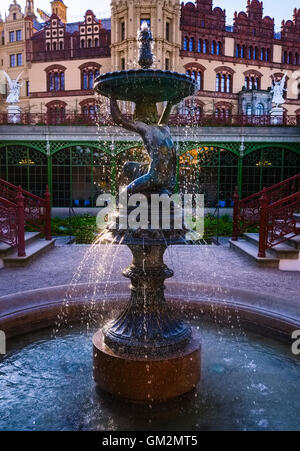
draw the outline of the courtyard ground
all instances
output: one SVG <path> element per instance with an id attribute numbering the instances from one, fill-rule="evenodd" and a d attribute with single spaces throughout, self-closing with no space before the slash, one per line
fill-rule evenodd
<path id="1" fill-rule="evenodd" d="M 237 288 L 276 296 L 291 300 L 300 305 L 300 274 L 296 272 L 283 272 L 270 268 L 260 268 L 246 258 L 237 254 L 227 246 L 173 246 L 166 251 L 165 263 L 175 271 L 173 281 L 196 283 L 205 283 L 226 288 Z M 131 254 L 127 246 L 116 246 L 108 247 L 104 245 L 90 246 L 80 245 L 58 246 L 24 268 L 5 268 L 0 271 L 0 297 L 15 293 L 42 288 L 78 283 L 94 283 L 108 280 L 113 281 L 124 280 L 121 271 L 131 263 Z"/>

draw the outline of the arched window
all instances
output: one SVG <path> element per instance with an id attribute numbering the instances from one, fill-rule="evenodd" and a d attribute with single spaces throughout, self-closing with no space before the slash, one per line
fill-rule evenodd
<path id="1" fill-rule="evenodd" d="M 64 46 L 63 40 L 62 42 L 61 40 L 59 44 L 60 50 L 63 50 Z"/>
<path id="2" fill-rule="evenodd" d="M 260 89 L 260 82 L 262 75 L 262 74 L 255 70 L 249 70 L 244 73 L 245 77 L 245 85 L 246 89 L 250 90 L 252 89 L 256 89 L 256 90 Z"/>
<path id="3" fill-rule="evenodd" d="M 92 39 L 88 39 L 88 48 L 91 48 L 92 46 Z"/>
<path id="4" fill-rule="evenodd" d="M 256 107 L 256 115 L 259 116 L 263 116 L 265 111 L 264 107 L 262 103 L 259 103 Z"/>
<path id="5" fill-rule="evenodd" d="M 99 47 L 99 39 L 97 38 L 95 38 L 95 47 Z"/>
<path id="6" fill-rule="evenodd" d="M 202 68 L 198 63 L 195 63 L 195 65 L 193 68 L 192 63 L 189 63 L 189 69 L 186 69 L 186 75 L 191 77 L 191 78 L 197 82 L 198 88 L 200 90 L 204 89 L 203 88 L 204 77 L 203 75 L 205 68 L 203 71 Z"/>
<path id="7" fill-rule="evenodd" d="M 202 53 L 203 46 L 203 42 L 202 39 L 199 39 L 198 42 L 198 53 Z"/>
<path id="8" fill-rule="evenodd" d="M 245 56 L 246 48 L 244 44 L 241 48 L 241 58 L 245 58 Z"/>
<path id="9" fill-rule="evenodd" d="M 226 120 L 226 119 L 230 118 L 232 110 L 232 106 L 227 102 L 218 102 L 220 103 L 216 104 L 215 116 L 220 119 Z"/>
<path id="10" fill-rule="evenodd" d="M 49 42 L 46 44 L 46 48 L 47 52 L 50 52 L 51 50 L 51 46 Z"/>
<path id="11" fill-rule="evenodd" d="M 198 120 L 201 116 L 202 112 L 202 103 L 197 101 L 197 98 L 196 101 L 193 97 L 193 99 L 188 99 L 180 103 L 179 107 L 178 108 L 179 114 L 184 115 L 188 115 L 196 117 Z"/>
<path id="12" fill-rule="evenodd" d="M 271 52 L 269 48 L 266 50 L 266 61 L 270 62 L 269 61 L 271 60 Z"/>
<path id="13" fill-rule="evenodd" d="M 213 56 L 216 52 L 216 42 L 214 41 L 212 41 L 211 48 L 211 53 Z"/>
<path id="14" fill-rule="evenodd" d="M 218 42 L 217 47 L 217 55 L 220 56 L 222 52 L 222 43 L 220 42 Z"/>
<path id="15" fill-rule="evenodd" d="M 63 66 L 58 65 L 54 65 L 52 66 L 51 66 L 46 69 L 47 77 L 47 88 L 48 92 L 52 92 L 63 91 L 65 90 L 65 72 L 66 68 Z"/>
<path id="16" fill-rule="evenodd" d="M 286 50 L 283 55 L 283 63 L 286 64 L 287 64 L 288 58 L 288 54 Z"/>
<path id="17" fill-rule="evenodd" d="M 53 51 L 56 51 L 57 49 L 57 44 L 55 40 L 53 43 Z"/>
<path id="18" fill-rule="evenodd" d="M 238 44 L 236 47 L 236 57 L 239 58 L 241 54 L 241 46 Z"/>
<path id="19" fill-rule="evenodd" d="M 197 81 L 198 87 L 200 90 L 203 89 L 202 77 L 202 73 L 200 72 L 198 72 L 197 77 Z"/>
<path id="20" fill-rule="evenodd" d="M 86 70 L 85 69 L 82 73 L 82 81 L 83 79 L 82 89 L 86 90 L 87 88 L 88 90 L 88 74 Z"/>
<path id="21" fill-rule="evenodd" d="M 94 81 L 94 74 L 93 70 L 90 70 L 89 73 L 89 89 L 93 89 Z"/>
<path id="22" fill-rule="evenodd" d="M 256 60 L 258 59 L 259 54 L 258 47 L 255 47 L 254 50 L 253 55 L 253 59 Z"/>
<path id="23" fill-rule="evenodd" d="M 221 92 L 225 92 L 226 82 L 227 78 L 225 74 L 222 74 L 221 77 Z"/>
<path id="24" fill-rule="evenodd" d="M 209 46 L 208 44 L 208 40 L 204 40 L 203 45 L 203 52 L 205 55 L 208 51 Z"/>
<path id="25" fill-rule="evenodd" d="M 253 59 L 253 48 L 254 47 L 250 46 L 248 52 L 248 59 L 251 60 Z"/>
<path id="26" fill-rule="evenodd" d="M 184 40 L 184 51 L 188 51 L 188 43 L 189 41 L 187 37 L 185 37 Z"/>
<path id="27" fill-rule="evenodd" d="M 291 64 L 289 65 L 293 64 L 293 56 L 292 52 L 289 52 L 288 57 L 288 64 Z"/>
<path id="28" fill-rule="evenodd" d="M 189 51 L 192 52 L 194 51 L 194 38 L 190 38 L 189 43 Z"/>
<path id="29" fill-rule="evenodd" d="M 100 73 L 100 67 L 101 67 L 98 63 L 92 62 L 88 63 L 86 63 L 81 66 L 80 65 L 81 75 L 81 89 L 86 90 L 92 90 L 94 86 L 95 80 L 99 75 Z"/>
<path id="30" fill-rule="evenodd" d="M 231 69 L 225 66 L 214 69 L 216 70 L 216 91 L 218 92 L 227 93 L 231 93 L 232 91 L 233 81 L 233 77 L 234 71 Z"/>
<path id="31" fill-rule="evenodd" d="M 252 106 L 251 104 L 247 104 L 246 113 L 247 116 L 252 116 Z"/>
<path id="32" fill-rule="evenodd" d="M 261 61 L 264 61 L 265 59 L 265 48 L 263 48 L 261 49 L 261 53 L 260 57 Z"/>
<path id="33" fill-rule="evenodd" d="M 90 118 L 92 120 L 96 119 L 98 111 L 98 104 L 96 103 L 94 99 L 87 99 L 80 103 L 81 109 L 82 114 L 86 117 Z"/>
<path id="34" fill-rule="evenodd" d="M 216 91 L 219 92 L 221 91 L 221 74 L 218 73 L 216 76 Z"/>
<path id="35" fill-rule="evenodd" d="M 83 39 L 81 39 L 81 48 L 85 48 L 85 40 Z"/>
<path id="36" fill-rule="evenodd" d="M 62 123 L 65 121 L 66 107 L 66 103 L 61 101 L 52 101 L 46 105 L 47 111 L 47 115 L 48 123 L 53 125 Z"/>
<path id="37" fill-rule="evenodd" d="M 229 93 L 232 91 L 232 77 L 229 73 L 227 76 L 226 83 L 226 92 Z"/>

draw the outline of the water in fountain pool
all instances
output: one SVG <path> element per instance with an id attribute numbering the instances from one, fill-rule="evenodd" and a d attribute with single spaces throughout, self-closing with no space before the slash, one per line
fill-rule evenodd
<path id="1" fill-rule="evenodd" d="M 203 373 L 201 382 L 196 391 L 171 402 L 148 406 L 126 404 L 98 391 L 95 386 L 92 374 L 92 359 L 91 332 L 82 333 L 82 326 L 77 326 L 59 333 L 55 339 L 49 330 L 10 341 L 8 355 L 0 361 L 0 430 L 143 430 L 250 430 L 300 430 L 300 396 L 299 379 L 300 361 L 292 357 L 289 348 L 270 339 L 263 339 L 259 336 L 208 324 L 194 324 L 194 335 L 202 344 Z"/>

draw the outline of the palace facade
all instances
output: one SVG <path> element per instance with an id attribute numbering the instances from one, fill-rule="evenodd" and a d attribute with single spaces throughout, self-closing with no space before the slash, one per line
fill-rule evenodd
<path id="1" fill-rule="evenodd" d="M 227 26 L 225 9 L 213 6 L 212 0 L 198 0 L 180 5 L 180 0 L 111 0 L 111 19 L 101 19 L 91 10 L 86 11 L 81 22 L 71 23 L 67 21 L 67 7 L 62 0 L 51 1 L 51 14 L 39 10 L 40 20 L 36 18 L 33 0 L 27 0 L 25 11 L 14 1 L 5 20 L 0 21 L 0 69 L 6 70 L 13 79 L 23 70 L 23 84 L 21 92 L 21 107 L 23 112 L 40 113 L 52 112 L 63 114 L 67 111 L 93 112 L 95 107 L 93 87 L 94 79 L 100 73 L 137 67 L 137 33 L 142 21 L 148 21 L 154 36 L 155 67 L 162 69 L 188 73 L 198 81 L 199 91 L 192 104 L 198 113 L 222 115 L 240 114 L 255 115 L 266 115 L 270 113 L 272 97 L 270 91 L 274 79 L 280 79 L 287 73 L 285 112 L 289 115 L 300 115 L 300 10 L 295 9 L 293 19 L 281 23 L 281 32 L 276 34 L 274 19 L 263 16 L 263 3 L 256 0 L 248 0 L 246 11 L 235 12 L 233 26 Z M 5 80 L 2 73 L 0 80 L 1 100 L 0 111 L 5 111 Z M 183 111 L 191 101 L 187 100 L 179 109 Z"/>
<path id="2" fill-rule="evenodd" d="M 281 32 L 276 33 L 274 19 L 264 16 L 262 3 L 256 0 L 248 0 L 246 11 L 236 12 L 232 26 L 227 25 L 225 9 L 213 6 L 212 0 L 199 0 L 181 5 L 179 0 L 111 0 L 111 18 L 101 20 L 95 11 L 87 10 L 79 22 L 68 22 L 67 5 L 61 0 L 52 0 L 50 12 L 38 10 L 39 20 L 32 0 L 27 0 L 25 12 L 14 0 L 5 19 L 0 21 L 0 119 L 2 119 L 0 143 L 0 177 L 42 197 L 48 183 L 54 207 L 95 207 L 98 195 L 103 192 L 115 193 L 124 183 L 123 165 L 127 161 L 148 161 L 142 146 L 134 134 L 129 136 L 113 128 L 99 127 L 97 135 L 94 127 L 47 127 L 58 124 L 93 124 L 98 103 L 93 88 L 95 78 L 101 73 L 138 67 L 137 33 L 142 21 L 148 21 L 155 40 L 154 51 L 156 68 L 187 73 L 198 82 L 199 90 L 196 96 L 176 107 L 178 114 L 171 120 L 194 124 L 229 125 L 224 127 L 176 128 L 177 164 L 177 189 L 182 192 L 200 192 L 205 194 L 205 205 L 214 209 L 218 206 L 232 207 L 233 194 L 237 185 L 240 196 L 245 197 L 299 173 L 300 163 L 299 130 L 295 125 L 300 123 L 300 10 L 295 9 L 292 19 L 282 23 Z M 22 124 L 35 124 L 40 127 L 5 126 L 8 120 L 6 100 L 7 88 L 4 69 L 13 80 L 23 71 L 20 105 L 23 113 Z M 283 123 L 295 127 L 243 127 L 248 124 L 269 125 L 272 105 L 271 87 L 274 79 L 281 80 L 286 73 L 285 109 L 287 121 Z M 99 117 L 107 124 L 108 103 L 100 99 Z M 123 111 L 132 112 L 132 106 L 123 102 Z"/>

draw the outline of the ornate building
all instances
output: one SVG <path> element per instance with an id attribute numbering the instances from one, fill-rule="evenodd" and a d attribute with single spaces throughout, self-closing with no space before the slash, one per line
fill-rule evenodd
<path id="1" fill-rule="evenodd" d="M 272 100 L 271 86 L 274 79 L 281 79 L 286 74 L 285 110 L 287 114 L 300 116 L 300 10 L 295 9 L 293 19 L 282 23 L 281 33 L 275 33 L 274 20 L 263 15 L 263 4 L 256 0 L 248 0 L 246 11 L 235 13 L 233 26 L 227 26 L 225 9 L 213 6 L 212 0 L 200 0 L 179 5 L 181 0 L 111 0 L 111 19 L 102 19 L 89 9 L 79 22 L 71 23 L 67 21 L 67 7 L 62 0 L 52 0 L 50 13 L 39 10 L 40 20 L 36 19 L 33 0 L 27 0 L 25 11 L 14 1 L 5 20 L 0 20 L 0 68 L 6 70 L 13 79 L 23 70 L 20 109 L 33 115 L 24 115 L 24 122 L 43 124 L 50 119 L 55 123 L 74 119 L 74 123 L 88 123 L 94 117 L 97 106 L 93 88 L 94 80 L 100 73 L 137 67 L 137 31 L 144 20 L 150 25 L 154 39 L 155 64 L 157 68 L 187 73 L 198 81 L 199 94 L 177 107 L 182 114 L 194 115 L 211 114 L 207 123 L 215 124 L 217 119 L 240 113 L 264 117 L 251 119 L 252 124 L 268 123 Z M 47 182 L 52 195 L 53 205 L 58 207 L 79 206 L 95 206 L 98 193 L 105 191 L 115 193 L 123 181 L 123 169 L 125 161 L 145 161 L 145 156 L 134 135 L 129 137 L 101 134 L 95 138 L 93 128 L 85 127 L 89 140 L 58 138 L 55 129 L 50 127 L 46 137 L 34 142 L 24 137 L 22 142 L 0 140 L 0 177 L 42 196 Z M 226 134 L 218 127 L 210 132 L 222 135 L 219 141 L 204 140 L 202 130 L 194 129 L 192 135 L 178 141 L 178 189 L 205 193 L 205 205 L 214 208 L 218 205 L 232 206 L 232 196 L 237 185 L 241 196 L 245 197 L 275 183 L 297 174 L 300 166 L 299 142 L 290 142 L 290 128 L 286 128 L 287 140 L 283 129 L 268 129 L 269 138 L 265 141 L 265 130 L 259 129 L 260 136 L 250 141 L 243 134 L 252 136 L 252 129 L 241 127 L 233 142 L 223 138 Z M 0 70 L 0 112 L 6 112 L 6 82 Z M 100 110 L 100 115 L 107 112 L 104 102 Z M 238 118 L 238 123 L 245 123 L 243 118 Z"/>
<path id="2" fill-rule="evenodd" d="M 300 63 L 299 59 L 300 43 L 300 10 L 294 9 L 294 21 L 282 22 L 282 33 L 276 34 L 274 27 L 274 19 L 263 16 L 263 3 L 256 0 L 248 0 L 246 12 L 235 13 L 233 27 L 226 26 L 226 12 L 219 7 L 213 8 L 212 0 L 197 0 L 194 4 L 190 2 L 181 6 L 181 22 L 182 42 L 180 55 L 181 59 L 181 70 L 185 70 L 199 80 L 200 90 L 197 101 L 204 111 L 226 114 L 249 113 L 250 109 L 248 104 L 242 109 L 243 102 L 239 102 L 240 93 L 243 88 L 248 91 L 256 90 L 257 104 L 251 104 L 253 114 L 269 114 L 270 103 L 265 101 L 269 89 L 272 85 L 272 77 L 281 78 L 286 72 L 289 79 L 287 87 L 287 95 L 285 107 L 288 114 L 295 114 L 299 112 L 298 85 L 300 78 Z M 259 102 L 260 90 L 262 90 L 262 98 Z M 259 103 L 260 109 L 255 108 Z"/>
<path id="3" fill-rule="evenodd" d="M 26 61 L 25 42 L 25 16 L 22 12 L 20 5 L 19 6 L 15 0 L 10 6 L 5 21 L 1 19 L 0 26 L 0 32 L 1 36 L 0 45 L 0 70 L 5 70 L 12 79 L 16 79 L 19 74 L 23 72 L 22 78 L 23 82 L 21 89 L 20 105 L 23 111 L 29 109 L 29 81 L 28 66 Z M 4 100 L 5 100 L 6 88 L 6 82 L 3 73 L 0 79 L 0 89 Z M 33 0 L 29 0 L 26 5 L 26 11 L 29 15 L 32 14 Z"/>
<path id="4" fill-rule="evenodd" d="M 213 7 L 213 0 L 198 0 L 180 5 L 180 0 L 111 0 L 111 19 L 100 20 L 90 9 L 86 12 L 81 22 L 67 23 L 67 7 L 62 0 L 51 1 L 51 14 L 39 11 L 44 23 L 37 22 L 34 12 L 33 0 L 27 0 L 24 15 L 15 0 L 5 21 L 0 22 L 1 41 L 0 50 L 1 68 L 7 70 L 13 78 L 20 70 L 24 70 L 21 105 L 23 111 L 37 112 L 94 111 L 93 80 L 101 72 L 137 68 L 137 32 L 142 21 L 148 21 L 154 36 L 155 67 L 188 73 L 199 82 L 199 92 L 196 98 L 178 107 L 180 111 L 185 111 L 192 103 L 198 112 L 218 115 L 245 114 L 266 115 L 270 113 L 271 97 L 270 90 L 273 78 L 280 79 L 287 72 L 286 113 L 291 115 L 300 114 L 299 88 L 300 80 L 300 10 L 295 9 L 293 20 L 283 21 L 281 33 L 275 33 L 274 19 L 263 16 L 263 3 L 256 0 L 248 0 L 246 12 L 235 12 L 233 26 L 226 26 L 226 11 L 219 7 Z"/>

